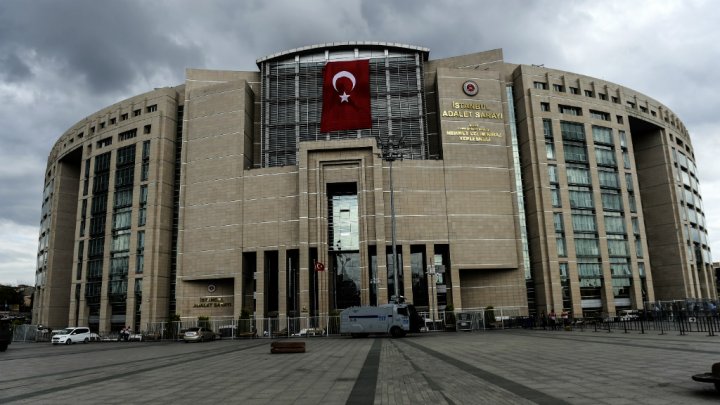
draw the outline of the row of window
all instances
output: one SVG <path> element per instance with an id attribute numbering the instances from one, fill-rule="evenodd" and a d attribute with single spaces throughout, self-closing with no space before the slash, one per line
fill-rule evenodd
<path id="1" fill-rule="evenodd" d="M 118 141 L 123 141 L 131 139 L 137 137 L 137 128 L 125 131 L 118 134 Z M 112 145 L 113 141 L 113 137 L 111 136 L 99 140 L 96 142 L 96 146 L 98 149 L 104 147 Z M 152 130 L 151 124 L 143 126 L 143 134 L 150 134 Z"/>

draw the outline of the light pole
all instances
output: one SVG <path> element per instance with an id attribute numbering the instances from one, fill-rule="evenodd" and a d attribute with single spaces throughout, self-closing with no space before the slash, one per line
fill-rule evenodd
<path id="1" fill-rule="evenodd" d="M 394 197 L 393 174 L 393 162 L 398 159 L 402 159 L 402 153 L 400 150 L 400 140 L 396 141 L 389 140 L 384 142 L 379 141 L 379 145 L 381 152 L 380 157 L 389 163 L 390 208 L 391 212 L 392 263 L 393 271 L 393 278 L 395 302 L 400 302 L 398 274 L 399 273 L 397 257 L 396 228 L 396 223 Z"/>

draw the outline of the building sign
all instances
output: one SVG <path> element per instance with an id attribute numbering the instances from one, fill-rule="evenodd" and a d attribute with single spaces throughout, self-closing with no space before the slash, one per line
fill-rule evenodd
<path id="1" fill-rule="evenodd" d="M 441 114 L 442 118 L 454 118 L 461 119 L 466 122 L 455 122 L 461 126 L 454 128 L 445 129 L 444 134 L 451 140 L 470 142 L 479 142 L 486 143 L 495 141 L 504 137 L 504 132 L 501 128 L 497 128 L 499 124 L 504 125 L 504 116 L 502 111 L 495 110 L 496 107 L 501 109 L 501 105 L 495 107 L 485 103 L 478 102 L 456 101 L 452 101 L 449 108 L 443 110 Z"/>
<path id="2" fill-rule="evenodd" d="M 225 302 L 223 297 L 202 297 L 199 299 L 199 303 L 195 303 L 192 308 L 212 308 L 231 307 L 233 302 Z"/>
<path id="3" fill-rule="evenodd" d="M 461 127 L 453 130 L 444 131 L 446 135 L 458 137 L 456 138 L 461 141 L 484 142 L 489 142 L 494 138 L 500 138 L 504 135 L 499 132 L 490 130 L 490 129 L 482 127 L 476 124 L 469 124 L 465 127 Z"/>

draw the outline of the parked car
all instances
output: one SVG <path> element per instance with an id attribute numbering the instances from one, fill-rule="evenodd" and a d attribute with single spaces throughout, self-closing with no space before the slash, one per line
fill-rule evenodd
<path id="1" fill-rule="evenodd" d="M 323 336 L 324 332 L 323 329 L 319 328 L 302 328 L 299 332 L 293 333 L 292 336 L 299 337 L 321 336 Z"/>
<path id="2" fill-rule="evenodd" d="M 79 342 L 87 343 L 90 342 L 90 337 L 91 333 L 89 327 L 68 327 L 55 334 L 52 338 L 52 345 L 63 344 L 71 344 Z"/>
<path id="3" fill-rule="evenodd" d="M 203 327 L 191 327 L 186 330 L 183 335 L 183 341 L 188 342 L 194 341 L 195 342 L 200 342 L 212 340 L 216 340 L 217 336 L 214 332 L 207 328 Z"/>

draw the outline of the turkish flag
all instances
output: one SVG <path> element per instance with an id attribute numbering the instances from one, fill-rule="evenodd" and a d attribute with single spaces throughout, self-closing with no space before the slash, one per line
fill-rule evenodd
<path id="1" fill-rule="evenodd" d="M 369 72 L 369 60 L 352 60 L 354 61 L 328 62 L 324 68 L 323 91 L 323 104 L 320 131 L 325 132 L 344 130 L 371 128 L 372 124 L 371 113 Z"/>

